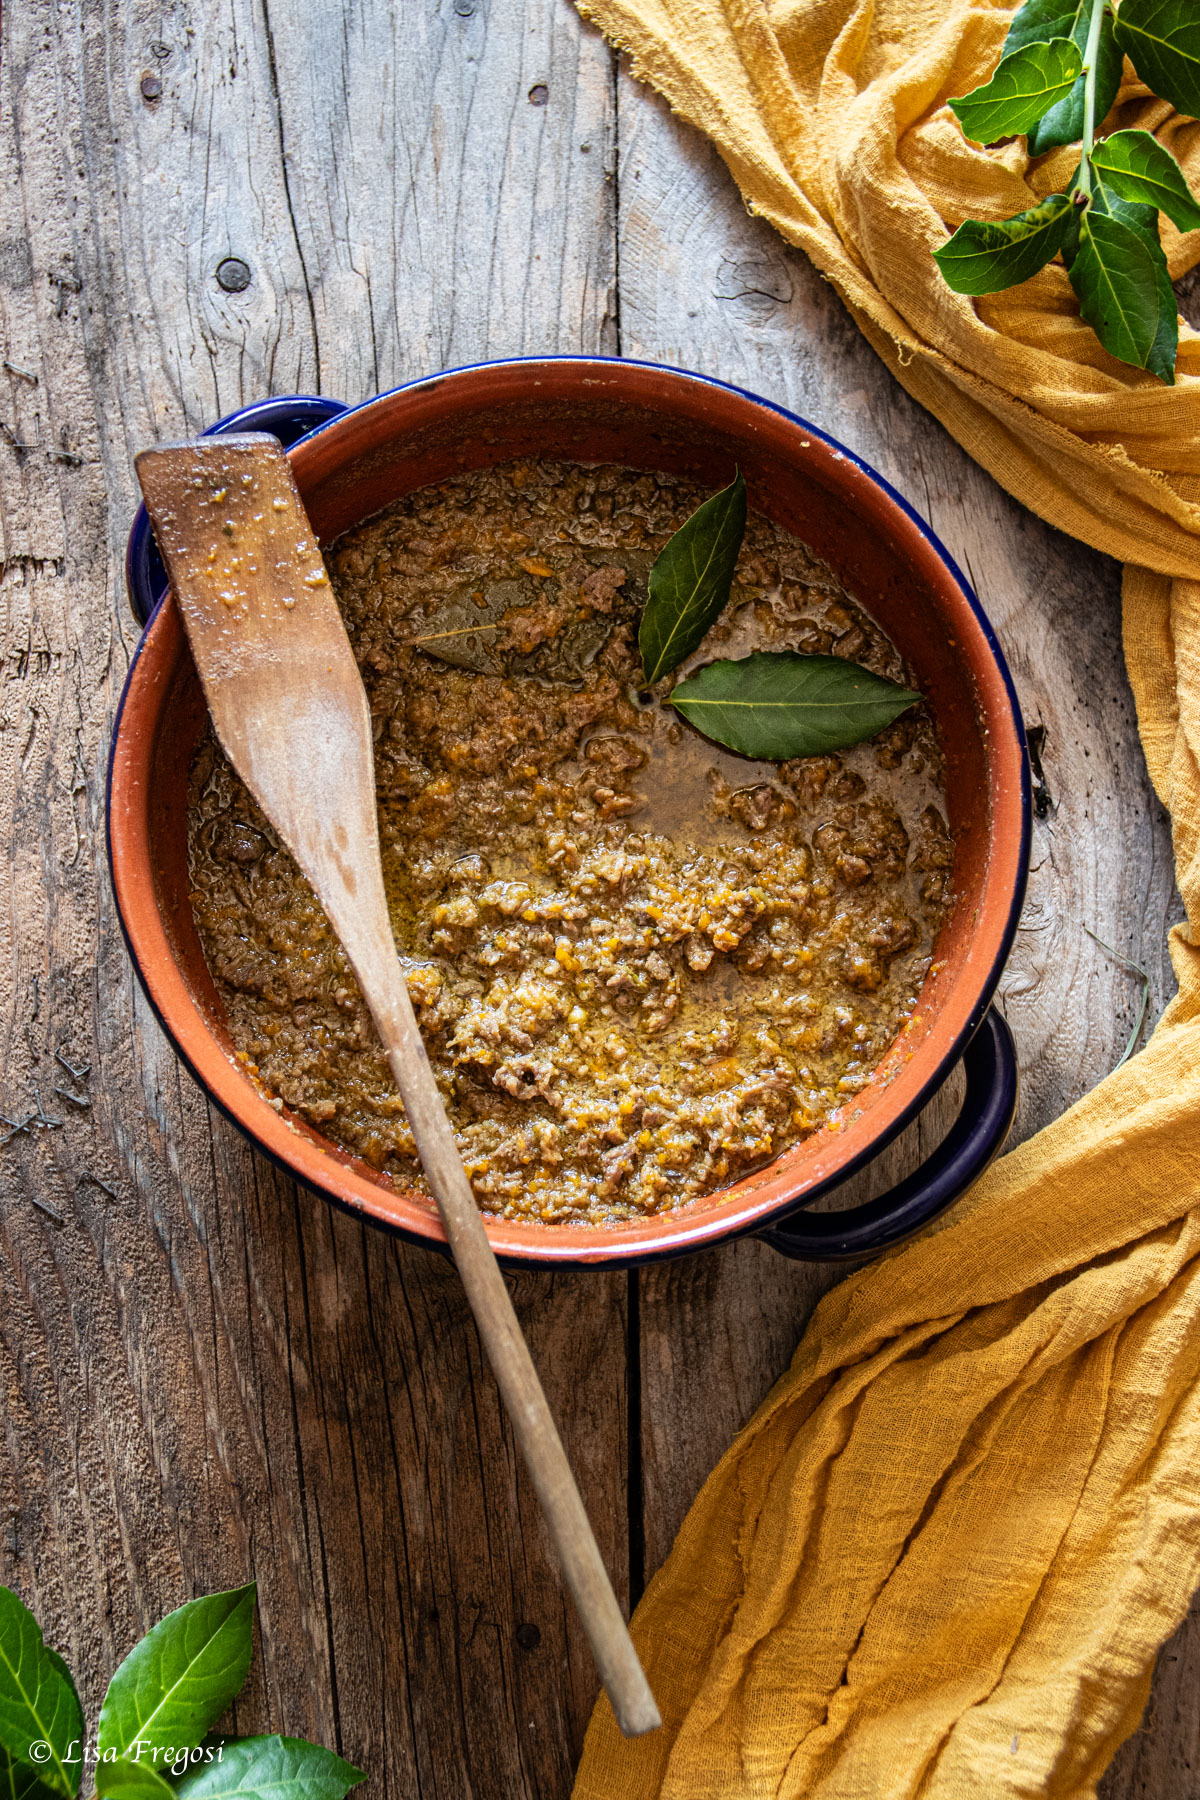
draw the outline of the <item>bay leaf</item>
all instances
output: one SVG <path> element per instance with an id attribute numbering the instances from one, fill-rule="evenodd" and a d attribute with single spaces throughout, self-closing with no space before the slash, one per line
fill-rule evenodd
<path id="1" fill-rule="evenodd" d="M 103 1793 L 106 1800 L 173 1800 L 175 1790 L 162 1771 L 170 1768 L 171 1760 L 168 1756 L 160 1762 L 154 1758 L 152 1752 L 144 1752 L 135 1760 L 131 1757 L 121 1757 L 105 1766 Z"/>
<path id="2" fill-rule="evenodd" d="M 1081 72 L 1082 60 L 1078 47 L 1070 38 L 1053 38 L 1049 42 L 1031 41 L 1003 56 L 990 81 L 967 95 L 949 101 L 965 135 L 976 144 L 990 145 L 1003 138 L 1028 132 L 1050 107 L 1070 94 Z"/>
<path id="3" fill-rule="evenodd" d="M 8 1776 L 7 1787 L 14 1795 L 40 1787 L 68 1800 L 78 1791 L 82 1766 L 77 1745 L 83 1734 L 82 1714 L 75 1687 L 63 1660 L 45 1644 L 38 1622 L 11 1589 L 0 1586 L 0 1746 Z M 47 1746 L 47 1759 L 35 1768 L 30 1766 L 30 1747 L 36 1743 Z M 75 1761 L 67 1760 L 72 1743 L 76 1745 Z"/>
<path id="4" fill-rule="evenodd" d="M 118 1760 L 145 1754 L 145 1750 L 195 1747 L 240 1690 L 247 1675 L 252 1651 L 252 1628 L 256 1589 L 253 1582 L 238 1589 L 201 1597 L 172 1611 L 139 1642 L 112 1675 L 100 1712 L 96 1742 L 102 1755 L 94 1776 L 100 1796 L 119 1787 L 126 1793 L 135 1779 L 123 1766 L 102 1760 L 105 1751 L 115 1751 Z"/>
<path id="5" fill-rule="evenodd" d="M 559 605 L 559 595 L 547 584 L 526 575 L 479 579 L 407 621 L 401 642 L 454 667 L 497 677 L 528 676 L 558 684 L 577 686 L 604 649 L 616 626 L 631 620 L 642 600 L 650 561 L 648 552 L 600 547 L 580 549 L 580 560 L 594 567 L 625 567 L 626 579 L 611 612 L 592 610 L 585 600 L 576 607 L 577 594 L 566 595 L 573 617 L 567 617 L 553 633 L 526 651 L 513 642 L 515 616 L 527 612 L 536 619 L 543 609 Z"/>
<path id="6" fill-rule="evenodd" d="M 1182 114 L 1200 118 L 1200 20 L 1194 0 L 1124 0 L 1118 12 L 1115 29 L 1119 49 L 1130 58 L 1141 80 Z"/>
<path id="7" fill-rule="evenodd" d="M 1026 0 L 1012 18 L 1003 48 L 1004 56 L 1031 42 L 1047 43 L 1056 38 L 1075 38 L 1081 17 L 1090 16 L 1090 0 Z"/>
<path id="8" fill-rule="evenodd" d="M 1055 38 L 1069 38 L 1075 43 L 1081 57 L 1085 57 L 1093 0 L 1028 0 L 1012 20 L 1004 45 L 1004 55 L 1031 42 L 1047 43 Z M 1027 132 L 1027 148 L 1030 156 L 1040 155 L 1054 146 L 1071 143 L 1081 138 L 1084 120 L 1086 75 L 1082 70 L 1070 92 L 1050 107 Z M 1102 18 L 1097 50 L 1094 118 L 1098 124 L 1112 108 L 1119 88 L 1124 58 L 1116 44 L 1111 16 L 1106 12 Z"/>
<path id="9" fill-rule="evenodd" d="M 224 1741 L 219 1761 L 216 1756 L 182 1777 L 174 1791 L 181 1800 L 342 1800 L 349 1789 L 365 1779 L 363 1772 L 325 1748 L 300 1739 L 271 1735 Z"/>
<path id="10" fill-rule="evenodd" d="M 56 1800 L 61 1800 L 62 1789 L 53 1785 L 52 1781 L 44 1780 L 39 1769 L 13 1756 L 6 1749 L 0 1748 L 0 1793 L 4 1800 Z"/>
<path id="11" fill-rule="evenodd" d="M 1069 265 L 1069 276 L 1079 302 L 1081 315 L 1091 325 L 1104 348 L 1116 358 L 1138 367 L 1147 367 L 1158 342 L 1163 295 L 1159 280 L 1160 247 L 1115 209 L 1104 211 L 1095 194 L 1080 217 L 1078 245 Z"/>
<path id="12" fill-rule="evenodd" d="M 1160 239 L 1158 211 L 1154 205 L 1123 199 L 1110 188 L 1105 180 L 1096 180 L 1089 206 L 1083 209 L 1083 216 L 1104 214 L 1127 225 L 1141 238 L 1149 253 L 1155 271 L 1158 305 L 1157 327 L 1144 366 L 1167 385 L 1173 385 L 1178 341 L 1178 305 Z M 1068 255 L 1064 244 L 1064 255 L 1070 273 L 1078 246 Z"/>
<path id="13" fill-rule="evenodd" d="M 1052 194 L 1031 209 L 1002 221 L 966 220 L 934 256 L 950 289 L 966 295 L 990 294 L 1024 282 L 1049 262 L 1063 246 L 1067 225 L 1075 208 L 1067 194 Z"/>
<path id="14" fill-rule="evenodd" d="M 642 616 L 638 641 L 648 687 L 673 670 L 695 650 L 728 601 L 746 524 L 747 503 L 745 482 L 739 471 L 731 484 L 706 500 L 669 539 L 650 572 L 648 601 Z"/>
<path id="15" fill-rule="evenodd" d="M 705 736 L 747 757 L 776 761 L 821 754 L 852 745 L 876 734 L 923 697 L 845 658 L 789 652 L 757 652 L 737 661 L 714 661 L 675 686 L 670 702 Z"/>
<path id="16" fill-rule="evenodd" d="M 529 578 L 486 579 L 451 596 L 412 622 L 412 632 L 401 640 L 450 665 L 480 674 L 501 675 L 507 671 L 504 657 L 496 654 L 495 646 L 507 613 L 535 603 L 540 591 Z"/>
<path id="17" fill-rule="evenodd" d="M 1200 228 L 1200 204 L 1190 190 L 1183 170 L 1171 152 L 1148 131 L 1131 129 L 1115 132 L 1097 144 L 1092 152 L 1091 164 L 1106 186 L 1125 201 L 1154 206 L 1164 211 L 1181 232 Z"/>

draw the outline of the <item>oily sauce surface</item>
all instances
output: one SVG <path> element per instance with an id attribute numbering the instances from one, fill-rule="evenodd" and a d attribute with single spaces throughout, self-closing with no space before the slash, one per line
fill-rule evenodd
<path id="1" fill-rule="evenodd" d="M 481 1207 L 513 1217 L 592 1223 L 657 1212 L 724 1186 L 826 1124 L 865 1084 L 915 1005 L 947 907 L 953 845 L 944 820 L 942 761 L 930 719 L 917 707 L 873 740 L 838 754 L 773 765 L 743 759 L 704 740 L 665 703 L 673 681 L 701 662 L 767 648 L 834 653 L 911 684 L 894 646 L 803 544 L 752 512 L 730 604 L 688 666 L 642 694 L 636 632 L 653 558 L 707 494 L 668 475 L 538 462 L 503 465 L 415 492 L 341 538 L 326 557 L 373 712 L 382 855 L 395 936 L 427 1046 Z M 401 1103 L 350 967 L 314 896 L 209 734 L 190 773 L 189 848 L 194 917 L 240 1058 L 267 1094 L 404 1186 L 424 1186 Z"/>

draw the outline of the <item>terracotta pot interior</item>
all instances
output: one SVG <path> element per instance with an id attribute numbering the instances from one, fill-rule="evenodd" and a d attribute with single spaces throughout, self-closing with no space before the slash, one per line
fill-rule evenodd
<path id="1" fill-rule="evenodd" d="M 564 1239 L 579 1255 L 581 1231 L 590 1239 L 659 1240 L 703 1214 L 764 1213 L 799 1195 L 857 1152 L 899 1110 L 900 1095 L 933 1074 L 987 981 L 1017 879 L 1017 851 L 997 856 L 1006 835 L 1020 835 L 1018 754 L 1003 680 L 958 584 L 937 553 L 895 503 L 853 464 L 790 420 L 752 402 L 653 370 L 642 395 L 581 391 L 578 373 L 549 378 L 532 397 L 518 366 L 517 375 L 468 411 L 446 386 L 467 377 L 448 377 L 376 402 L 297 447 L 292 462 L 315 528 L 323 544 L 408 491 L 460 471 L 522 456 L 605 462 L 672 472 L 714 489 L 742 468 L 753 506 L 787 528 L 828 561 L 848 590 L 883 625 L 911 666 L 934 714 L 947 765 L 947 799 L 955 838 L 954 909 L 937 946 L 937 961 L 914 1019 L 854 1106 L 852 1129 L 818 1135 L 734 1187 L 658 1218 L 605 1229 L 496 1223 L 488 1228 L 527 1255 Z M 184 822 L 189 765 L 206 718 L 202 693 L 171 602 L 152 627 L 157 696 L 137 711 L 153 731 L 153 746 L 145 762 L 145 827 L 157 910 L 176 964 L 223 1060 L 234 1053 L 219 998 L 205 964 L 189 901 Z M 317 1183 L 395 1224 L 419 1221 L 422 1236 L 438 1236 L 430 1204 L 324 1140 L 299 1118 L 289 1118 L 293 1137 L 320 1148 L 332 1181 Z M 244 1074 L 239 1121 L 254 1133 L 275 1117 Z M 134 943 L 144 973 L 154 980 L 142 947 Z"/>

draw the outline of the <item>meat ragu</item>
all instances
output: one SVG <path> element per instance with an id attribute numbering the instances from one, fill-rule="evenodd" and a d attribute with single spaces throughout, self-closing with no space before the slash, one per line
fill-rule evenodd
<path id="1" fill-rule="evenodd" d="M 914 1008 L 947 907 L 953 855 L 942 796 L 943 766 L 931 720 L 920 706 L 853 750 L 777 764 L 751 762 L 707 742 L 666 703 L 673 680 L 715 657 L 779 648 L 842 655 L 898 682 L 912 679 L 891 642 L 799 540 L 751 512 L 730 603 L 693 659 L 652 693 L 641 692 L 636 629 L 654 556 L 706 495 L 684 481 L 620 468 L 522 462 L 481 470 L 411 494 L 337 541 L 326 558 L 369 696 L 375 731 L 380 833 L 394 932 L 423 1033 L 481 1208 L 511 1217 L 586 1224 L 659 1212 L 716 1190 L 830 1123 L 863 1087 Z M 316 900 L 210 736 L 201 742 L 190 777 L 189 846 L 194 917 L 240 1059 L 270 1098 L 404 1186 L 423 1186 L 411 1135 L 357 984 Z"/>

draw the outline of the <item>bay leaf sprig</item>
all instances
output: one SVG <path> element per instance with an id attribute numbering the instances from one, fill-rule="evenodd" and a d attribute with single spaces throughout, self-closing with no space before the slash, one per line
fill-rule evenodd
<path id="1" fill-rule="evenodd" d="M 738 470 L 731 484 L 706 500 L 672 536 L 650 570 L 647 600 L 639 630 L 639 645 L 646 684 L 650 686 L 679 666 L 698 646 L 728 601 L 747 520 L 746 483 Z"/>
<path id="2" fill-rule="evenodd" d="M 0 1781 L 11 1800 L 76 1800 L 85 1768 L 93 1774 L 97 1795 L 109 1800 L 340 1800 L 365 1776 L 328 1749 L 304 1740 L 268 1735 L 237 1739 L 212 1738 L 209 1734 L 244 1682 L 251 1660 L 255 1584 L 241 1588 L 201 1597 L 169 1613 L 132 1650 L 113 1675 L 102 1704 L 94 1743 L 87 1741 L 80 1704 L 66 1663 L 46 1646 L 36 1620 L 13 1591 L 0 1586 Z"/>
<path id="3" fill-rule="evenodd" d="M 1178 337 L 1178 311 L 1157 224 L 1160 210 L 1182 231 L 1200 229 L 1200 208 L 1176 159 L 1149 131 L 1121 129 L 1098 141 L 1096 132 L 1115 102 L 1126 55 L 1143 81 L 1182 114 L 1200 117 L 1200 9 L 1193 0 L 1123 0 L 1116 11 L 1109 0 L 1027 0 L 1012 19 L 999 64 L 987 84 L 949 102 L 967 138 L 986 146 L 1023 133 L 1030 156 L 1078 141 L 1081 155 L 1074 175 L 1062 191 L 1005 220 L 967 219 L 933 255 L 952 290 L 974 297 L 1022 284 L 1061 253 L 1082 314 L 1110 354 L 1173 385 Z"/>
<path id="4" fill-rule="evenodd" d="M 875 735 L 923 697 L 841 657 L 786 652 L 757 652 L 738 660 L 717 660 L 675 686 L 670 701 L 700 732 L 745 756 L 769 761 L 812 756 L 844 748 Z"/>

